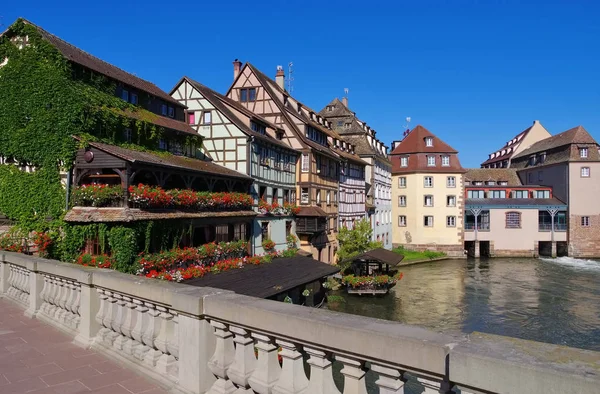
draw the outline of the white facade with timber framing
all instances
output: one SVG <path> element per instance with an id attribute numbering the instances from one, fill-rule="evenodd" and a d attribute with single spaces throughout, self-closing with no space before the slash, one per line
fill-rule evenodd
<path id="1" fill-rule="evenodd" d="M 255 180 L 251 188 L 257 210 L 260 199 L 272 205 L 275 201 L 280 205 L 296 202 L 296 165 L 299 153 L 278 139 L 283 132 L 280 128 L 236 102 L 189 78 L 184 76 L 171 92 L 171 96 L 187 107 L 187 121 L 203 138 L 205 152 L 217 163 L 250 176 Z M 255 254 L 263 254 L 262 241 L 269 239 L 275 242 L 277 251 L 287 249 L 286 236 L 295 233 L 295 224 L 293 216 L 260 215 L 255 219 L 253 231 L 253 250 Z"/>
<path id="2" fill-rule="evenodd" d="M 334 262 L 337 249 L 338 210 L 340 175 L 340 165 L 344 161 L 343 154 L 333 148 L 333 139 L 341 139 L 328 122 L 314 111 L 293 98 L 284 88 L 284 74 L 282 69 L 278 69 L 275 81 L 271 79 L 247 62 L 242 68 L 242 63 L 236 60 L 234 64 L 234 82 L 227 93 L 228 97 L 238 102 L 253 112 L 262 116 L 282 130 L 281 140 L 290 147 L 300 151 L 301 155 L 296 173 L 298 204 L 304 208 L 298 216 L 300 221 L 297 229 L 303 249 L 312 253 L 315 258 L 325 262 Z M 346 154 L 358 163 L 362 162 L 358 156 L 348 152 Z M 326 221 L 322 226 L 321 221 Z"/>

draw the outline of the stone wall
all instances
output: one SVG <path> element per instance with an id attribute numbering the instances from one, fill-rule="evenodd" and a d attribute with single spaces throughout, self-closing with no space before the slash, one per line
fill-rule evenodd
<path id="1" fill-rule="evenodd" d="M 589 215 L 589 227 L 584 227 L 581 225 L 582 215 L 570 215 L 569 220 L 568 243 L 568 255 L 572 257 L 585 258 L 596 258 L 600 257 L 600 215 Z"/>

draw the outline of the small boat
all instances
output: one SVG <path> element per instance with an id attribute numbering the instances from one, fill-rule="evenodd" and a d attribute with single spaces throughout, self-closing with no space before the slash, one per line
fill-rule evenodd
<path id="1" fill-rule="evenodd" d="M 350 267 L 344 272 L 347 274 L 342 277 L 342 284 L 346 286 L 347 293 L 361 295 L 365 294 L 372 295 L 382 295 L 387 294 L 392 287 L 403 277 L 402 273 L 392 269 L 396 266 L 403 260 L 404 256 L 382 248 L 378 248 L 359 255 L 351 259 Z"/>

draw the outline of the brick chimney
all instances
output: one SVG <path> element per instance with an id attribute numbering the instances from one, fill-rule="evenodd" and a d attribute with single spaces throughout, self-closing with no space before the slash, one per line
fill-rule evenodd
<path id="1" fill-rule="evenodd" d="M 277 67 L 276 78 L 276 82 L 279 87 L 283 90 L 285 90 L 285 76 L 283 68 L 281 65 L 278 65 Z"/>
<path id="2" fill-rule="evenodd" d="M 242 66 L 242 62 L 237 59 L 233 60 L 234 80 L 237 78 L 240 72 Z"/>
<path id="3" fill-rule="evenodd" d="M 343 97 L 342 100 L 342 102 L 347 109 L 348 107 L 348 99 L 347 97 Z"/>

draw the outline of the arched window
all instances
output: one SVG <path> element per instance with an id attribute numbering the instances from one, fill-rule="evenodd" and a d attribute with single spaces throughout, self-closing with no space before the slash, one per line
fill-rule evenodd
<path id="1" fill-rule="evenodd" d="M 521 228 L 521 213 L 517 212 L 507 212 L 506 215 L 506 228 Z"/>

